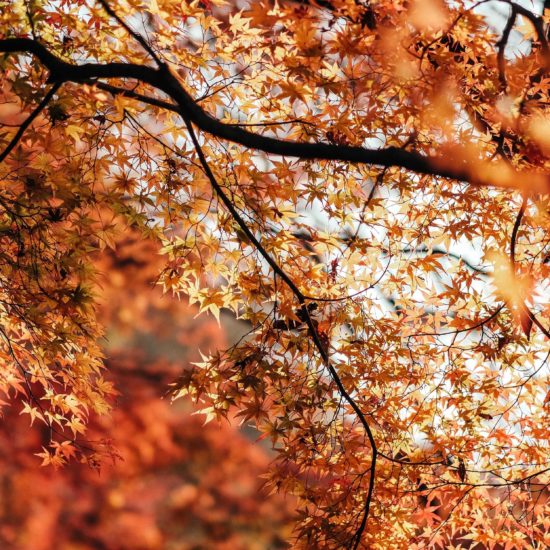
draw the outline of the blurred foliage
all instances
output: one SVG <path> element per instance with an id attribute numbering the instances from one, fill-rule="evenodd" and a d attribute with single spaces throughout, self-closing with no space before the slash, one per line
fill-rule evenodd
<path id="1" fill-rule="evenodd" d="M 203 417 L 193 414 L 194 408 L 185 400 L 172 404 L 165 394 L 170 384 L 189 366 L 189 362 L 200 358 L 198 349 L 209 350 L 224 344 L 224 334 L 216 322 L 197 315 L 197 310 L 184 300 L 176 301 L 163 296 L 154 282 L 161 259 L 152 245 L 137 239 L 134 234 L 118 244 L 116 251 L 105 251 L 96 263 L 102 273 L 99 315 L 110 327 L 106 342 L 107 366 L 119 393 L 113 414 L 94 418 L 86 435 L 97 445 L 116 450 L 113 460 L 103 460 L 99 471 L 75 462 L 56 470 L 51 467 L 39 468 L 40 460 L 32 454 L 49 440 L 48 427 L 36 422 L 29 430 L 27 417 L 18 415 L 18 407 L 8 408 L 0 426 L 0 547 L 7 550 L 152 550 L 219 549 L 236 550 L 285 548 L 292 517 L 292 500 L 278 495 L 266 496 L 260 476 L 266 472 L 271 458 L 266 450 L 246 437 L 236 424 L 205 425 Z"/>

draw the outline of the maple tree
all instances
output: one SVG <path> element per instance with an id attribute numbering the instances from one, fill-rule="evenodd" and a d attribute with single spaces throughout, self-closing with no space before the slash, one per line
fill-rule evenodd
<path id="1" fill-rule="evenodd" d="M 32 420 L 47 424 L 51 441 L 41 454 L 46 464 L 63 465 L 73 454 L 95 465 L 100 449 L 86 442 L 86 423 L 92 414 L 107 414 L 115 390 L 105 372 L 101 346 L 104 325 L 95 313 L 100 277 L 92 259 L 128 227 L 161 246 L 166 261 L 159 280 L 165 290 L 183 296 L 218 318 L 223 308 L 250 324 L 250 332 L 228 350 L 206 355 L 180 378 L 173 396 L 191 396 L 208 419 L 228 417 L 255 425 L 278 453 L 266 487 L 299 498 L 295 546 L 323 548 L 412 548 L 435 547 L 548 548 L 549 329 L 548 287 L 550 192 L 549 10 L 505 0 L 472 2 L 361 0 L 257 2 L 146 0 L 0 1 L 2 89 L 0 190 L 2 386 L 6 401 L 17 395 Z M 504 25 L 497 31 L 478 7 L 504 8 Z"/>

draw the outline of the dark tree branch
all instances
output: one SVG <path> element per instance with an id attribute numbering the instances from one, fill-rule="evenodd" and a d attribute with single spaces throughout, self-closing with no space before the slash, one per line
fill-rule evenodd
<path id="1" fill-rule="evenodd" d="M 517 238 L 518 233 L 521 223 L 523 217 L 526 209 L 527 202 L 527 198 L 524 196 L 513 227 L 510 239 L 510 258 L 512 266 L 512 269 L 515 269 L 515 254 Z"/>
<path id="2" fill-rule="evenodd" d="M 4 161 L 9 154 L 19 142 L 25 131 L 40 114 L 55 94 L 61 85 L 61 83 L 54 83 L 54 84 L 47 93 L 42 100 L 21 125 L 12 139 L 8 144 L 2 153 L 0 153 L 0 163 Z"/>
<path id="3" fill-rule="evenodd" d="M 505 52 L 509 39 L 512 30 L 517 16 L 517 12 L 515 6 L 511 4 L 511 12 L 504 29 L 501 38 L 497 44 L 498 51 L 497 56 L 497 62 L 499 73 L 499 80 L 503 91 L 506 91 L 507 87 L 506 71 Z"/>
<path id="4" fill-rule="evenodd" d="M 445 249 L 437 247 L 430 249 L 426 247 L 420 247 L 416 248 L 405 248 L 401 251 L 404 253 L 414 253 L 430 255 L 438 256 L 436 255 L 445 256 L 460 261 L 467 267 L 471 270 L 476 272 L 482 275 L 488 275 L 491 273 L 489 271 L 473 264 L 460 255 L 452 252 L 446 251 Z"/>
<path id="5" fill-rule="evenodd" d="M 544 26 L 544 21 L 543 17 L 537 15 L 525 7 L 510 0 L 499 0 L 508 4 L 509 4 L 516 13 L 523 16 L 531 22 L 535 29 L 541 48 L 543 54 L 545 70 L 550 70 L 550 49 Z"/>
<path id="6" fill-rule="evenodd" d="M 510 261 L 513 274 L 516 275 L 516 248 L 518 232 L 527 206 L 527 197 L 524 196 L 513 227 L 510 242 Z M 535 324 L 546 337 L 550 339 L 550 330 L 545 327 L 531 310 L 525 301 L 521 304 L 523 309 L 522 315 L 526 315 L 528 319 L 527 323 L 522 323 L 524 331 L 528 339 L 532 324 Z"/>
<path id="7" fill-rule="evenodd" d="M 97 87 L 114 95 L 120 95 L 134 99 L 144 103 L 174 112 L 179 114 L 180 110 L 177 104 L 157 99 L 134 91 L 130 89 L 115 86 L 101 82 L 90 82 Z M 306 125 L 315 126 L 313 123 L 299 119 L 290 119 L 292 120 L 278 121 L 273 121 L 261 123 L 232 123 L 231 126 L 244 127 L 259 127 L 278 126 L 292 124 L 296 123 Z"/>
<path id="8" fill-rule="evenodd" d="M 358 548 L 362 534 L 365 529 L 374 490 L 375 471 L 378 452 L 374 436 L 365 416 L 355 401 L 345 388 L 336 370 L 331 362 L 327 348 L 323 344 L 315 323 L 306 304 L 306 297 L 270 254 L 265 249 L 248 226 L 218 182 L 209 165 L 197 138 L 191 122 L 188 118 L 183 118 L 203 169 L 217 195 L 240 228 L 277 275 L 284 281 L 294 295 L 300 305 L 300 316 L 306 324 L 313 342 L 337 387 L 340 394 L 353 410 L 357 416 L 365 431 L 371 447 L 371 465 L 369 469 L 369 483 L 362 521 L 350 543 L 354 549 Z"/>
<path id="9" fill-rule="evenodd" d="M 471 326 L 465 328 L 444 332 L 439 333 L 435 332 L 421 332 L 412 334 L 408 337 L 412 337 L 429 336 L 438 337 L 458 334 L 475 330 L 480 328 L 495 318 L 504 308 L 504 303 L 497 308 L 487 317 Z"/>
<path id="10" fill-rule="evenodd" d="M 53 54 L 39 42 L 26 38 L 0 39 L 0 52 L 13 53 L 32 53 L 49 69 L 51 82 L 85 82 L 101 78 L 125 78 L 134 79 L 150 85 L 166 94 L 176 102 L 179 114 L 192 122 L 203 131 L 220 138 L 271 154 L 297 158 L 304 160 L 330 160 L 402 168 L 421 174 L 452 179 L 485 186 L 500 186 L 498 175 L 490 176 L 479 175 L 480 170 L 472 169 L 466 161 L 450 164 L 446 158 L 427 156 L 395 147 L 376 149 L 335 144 L 298 142 L 279 139 L 254 133 L 237 126 L 223 123 L 210 115 L 197 103 L 165 65 L 157 69 L 147 66 L 120 62 L 100 64 L 90 63 L 75 65 L 64 61 Z M 517 185 L 527 192 L 550 192 L 550 177 L 539 174 L 539 178 L 534 178 L 532 173 L 516 172 Z"/>
<path id="11" fill-rule="evenodd" d="M 537 317 L 530 309 L 527 305 L 525 305 L 525 309 L 527 314 L 529 318 L 539 329 L 546 337 L 550 339 L 550 330 L 545 327 L 544 326 Z"/>

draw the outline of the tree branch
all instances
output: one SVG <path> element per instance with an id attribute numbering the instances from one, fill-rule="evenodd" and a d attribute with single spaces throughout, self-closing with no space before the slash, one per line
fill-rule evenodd
<path id="1" fill-rule="evenodd" d="M 422 246 L 415 248 L 406 248 L 402 249 L 401 253 L 414 253 L 438 256 L 445 256 L 460 261 L 469 269 L 483 275 L 489 275 L 492 273 L 481 266 L 476 266 L 460 255 L 446 250 L 437 246 L 432 248 Z"/>
<path id="2" fill-rule="evenodd" d="M 312 340 L 337 387 L 340 394 L 353 410 L 357 416 L 365 431 L 371 447 L 371 464 L 369 470 L 369 482 L 362 520 L 360 525 L 350 542 L 354 549 L 358 548 L 362 534 L 365 530 L 371 502 L 373 498 L 376 463 L 378 451 L 372 431 L 362 411 L 343 385 L 337 371 L 331 363 L 328 352 L 321 339 L 316 326 L 306 305 L 306 297 L 270 254 L 265 249 L 250 229 L 218 182 L 209 165 L 189 119 L 184 117 L 184 121 L 204 171 L 216 193 L 240 228 L 277 275 L 284 281 L 294 295 L 300 305 L 301 317 L 308 327 Z"/>
<path id="3" fill-rule="evenodd" d="M 55 94 L 61 85 L 61 82 L 54 84 L 47 93 L 42 100 L 21 125 L 16 133 L 10 142 L 0 154 L 0 163 L 4 161 L 5 159 L 18 143 L 26 130 L 44 109 Z"/>
<path id="4" fill-rule="evenodd" d="M 513 11 L 529 20 L 535 28 L 542 50 L 545 70 L 550 70 L 550 48 L 544 27 L 544 19 L 521 5 L 510 0 L 499 0 L 510 5 Z"/>
<path id="5" fill-rule="evenodd" d="M 511 5 L 511 12 L 508 19 L 500 40 L 497 44 L 498 51 L 497 56 L 497 62 L 499 73 L 499 79 L 502 91 L 506 91 L 508 85 L 507 83 L 506 72 L 505 51 L 509 40 L 510 34 L 514 26 L 517 15 L 516 9 L 514 5 Z"/>
<path id="6" fill-rule="evenodd" d="M 515 254 L 517 238 L 518 233 L 521 223 L 523 217 L 526 209 L 527 203 L 527 198 L 524 196 L 519 210 L 515 220 L 511 235 L 510 242 L 510 258 L 513 270 L 515 271 Z"/>
<path id="7" fill-rule="evenodd" d="M 406 169 L 416 173 L 468 182 L 475 185 L 510 187 L 512 182 L 526 192 L 550 193 L 550 177 L 539 173 L 516 172 L 503 178 L 500 172 L 491 173 L 491 162 L 469 167 L 467 162 L 449 163 L 448 158 L 424 155 L 395 147 L 376 149 L 335 144 L 299 142 L 279 139 L 258 134 L 237 126 L 223 123 L 209 114 L 197 103 L 165 65 L 157 69 L 142 65 L 118 62 L 101 64 L 91 63 L 74 65 L 59 58 L 37 41 L 27 38 L 0 39 L 0 52 L 13 53 L 32 53 L 43 63 L 50 72 L 49 82 L 85 82 L 101 78 L 131 78 L 150 85 L 171 97 L 177 105 L 179 114 L 192 122 L 201 130 L 222 139 L 271 154 L 308 160 L 329 160 L 376 165 Z"/>

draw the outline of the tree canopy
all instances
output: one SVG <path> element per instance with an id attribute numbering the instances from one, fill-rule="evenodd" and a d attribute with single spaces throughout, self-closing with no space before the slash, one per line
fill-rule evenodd
<path id="1" fill-rule="evenodd" d="M 267 490 L 295 495 L 299 504 L 293 546 L 309 548 L 547 548 L 550 544 L 548 521 L 550 371 L 549 367 L 550 161 L 550 9 L 511 1 L 375 0 L 288 0 L 253 2 L 218 0 L 0 0 L 0 386 L 5 407 L 17 400 L 33 421 L 49 427 L 49 440 L 40 453 L 45 465 L 61 466 L 74 456 L 95 466 L 107 450 L 87 438 L 86 427 L 91 416 L 109 414 L 115 393 L 102 343 L 108 321 L 97 315 L 99 290 L 112 269 L 101 270 L 96 257 L 130 230 L 161 247 L 164 263 L 157 280 L 166 292 L 181 296 L 218 319 L 223 309 L 248 324 L 248 334 L 224 351 L 201 350 L 203 358 L 178 378 L 172 395 L 194 399 L 208 420 L 228 418 L 254 425 L 273 446 L 277 457 L 265 481 Z"/>

